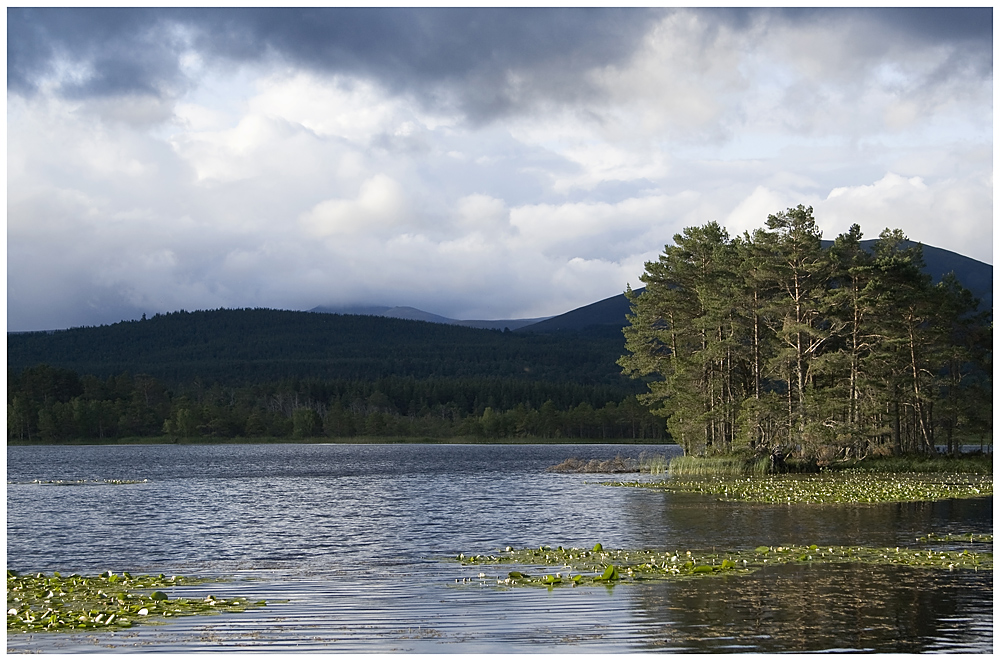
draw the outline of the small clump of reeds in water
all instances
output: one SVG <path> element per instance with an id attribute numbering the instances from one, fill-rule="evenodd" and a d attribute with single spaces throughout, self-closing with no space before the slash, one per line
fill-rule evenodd
<path id="1" fill-rule="evenodd" d="M 593 459 L 586 461 L 573 457 L 565 460 L 559 464 L 549 467 L 546 472 L 573 473 L 639 473 L 662 474 L 667 472 L 668 460 L 662 455 L 647 455 L 644 451 L 637 459 L 618 456 L 608 460 L 601 460 Z"/>
<path id="2" fill-rule="evenodd" d="M 627 473 L 638 472 L 638 462 L 634 459 L 617 456 L 613 459 L 605 460 L 593 459 L 586 461 L 573 457 L 569 458 L 558 464 L 548 468 L 546 472 L 575 473 Z"/>
<path id="3" fill-rule="evenodd" d="M 669 468 L 670 462 L 663 454 L 649 454 L 642 452 L 639 457 L 639 465 L 641 473 L 656 474 L 666 474 Z"/>

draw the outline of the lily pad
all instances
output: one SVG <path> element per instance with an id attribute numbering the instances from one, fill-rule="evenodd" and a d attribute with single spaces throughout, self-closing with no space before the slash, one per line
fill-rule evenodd
<path id="1" fill-rule="evenodd" d="M 462 565 L 505 564 L 538 569 L 541 575 L 536 577 L 526 571 L 514 570 L 509 572 L 506 579 L 496 579 L 497 586 L 574 586 L 656 579 L 670 579 L 715 576 L 723 574 L 746 574 L 774 564 L 793 563 L 825 564 L 834 563 L 897 565 L 944 570 L 993 571 L 993 554 L 974 548 L 943 550 L 932 548 L 877 548 L 846 546 L 824 546 L 812 545 L 758 546 L 752 549 L 667 551 L 651 550 L 603 549 L 599 555 L 580 549 L 563 549 L 539 554 L 537 549 L 512 550 L 498 555 L 477 555 L 463 559 Z M 544 573 L 544 569 L 557 567 L 572 572 L 572 580 L 563 580 L 559 574 Z"/>
<path id="2" fill-rule="evenodd" d="M 78 632 L 83 630 L 128 628 L 138 623 L 151 622 L 163 617 L 216 614 L 226 612 L 237 612 L 266 605 L 262 600 L 251 604 L 246 598 L 172 599 L 158 588 L 200 583 L 209 580 L 175 576 L 168 578 L 164 576 L 132 575 L 126 572 L 118 574 L 109 571 L 90 577 L 75 574 L 65 578 L 57 572 L 50 576 L 40 573 L 25 576 L 8 569 L 7 588 L 7 629 L 9 633 L 48 632 Z"/>

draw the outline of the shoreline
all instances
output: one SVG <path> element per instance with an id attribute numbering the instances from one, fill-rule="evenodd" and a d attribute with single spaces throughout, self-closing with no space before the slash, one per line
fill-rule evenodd
<path id="1" fill-rule="evenodd" d="M 119 439 L 84 439 L 57 443 L 8 440 L 7 446 L 32 447 L 101 446 L 156 445 L 249 445 L 272 444 L 335 445 L 620 445 L 624 446 L 649 445 L 680 448 L 677 444 L 648 439 L 535 438 L 501 439 L 470 437 L 439 438 L 419 437 L 357 437 L 331 438 L 319 437 L 298 439 L 265 437 L 255 438 L 206 438 L 158 437 L 154 438 L 130 437 Z"/>

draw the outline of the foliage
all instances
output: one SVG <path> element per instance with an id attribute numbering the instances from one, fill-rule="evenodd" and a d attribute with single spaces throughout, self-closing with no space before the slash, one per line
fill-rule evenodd
<path id="1" fill-rule="evenodd" d="M 161 588 L 205 582 L 197 579 L 175 576 L 132 575 L 127 572 L 116 574 L 109 571 L 97 576 L 83 576 L 76 574 L 66 577 L 55 571 L 50 577 L 40 573 L 23 575 L 7 570 L 7 632 L 77 632 L 84 630 L 127 628 L 140 623 L 156 622 L 169 617 L 237 612 L 265 605 L 263 601 L 252 603 L 243 598 L 221 599 L 211 595 L 199 600 L 171 599 Z"/>
<path id="2" fill-rule="evenodd" d="M 668 472 L 673 476 L 691 476 L 724 475 L 736 476 L 743 475 L 760 475 L 767 474 L 770 469 L 770 459 L 766 457 L 762 459 L 751 456 L 731 455 L 725 456 L 697 457 L 687 455 L 672 458 L 668 467 Z"/>
<path id="3" fill-rule="evenodd" d="M 664 425 L 629 394 L 616 402 L 613 388 L 481 378 L 420 380 L 404 377 L 385 377 L 373 382 L 345 381 L 291 380 L 242 386 L 207 385 L 199 380 L 172 388 L 152 376 L 124 373 L 104 379 L 44 365 L 8 373 L 8 440 L 12 442 L 66 443 L 84 439 L 103 441 L 126 438 L 195 439 L 267 438 L 286 439 L 378 437 L 513 439 L 517 438 L 664 439 Z"/>
<path id="4" fill-rule="evenodd" d="M 860 460 L 853 460 L 829 466 L 828 469 L 854 473 L 938 473 L 942 472 L 955 473 L 993 474 L 993 455 L 965 455 L 958 457 L 945 456 L 907 455 L 895 457 L 870 457 Z"/>
<path id="5" fill-rule="evenodd" d="M 992 571 L 992 553 L 967 550 L 948 550 L 937 548 L 870 548 L 866 547 L 802 545 L 759 546 L 751 550 L 706 551 L 606 550 L 599 543 L 592 550 L 560 547 L 553 549 L 547 546 L 516 550 L 509 547 L 502 554 L 459 556 L 455 559 L 464 566 L 513 565 L 521 568 L 490 580 L 483 571 L 478 576 L 482 583 L 506 587 L 528 586 L 553 588 L 659 579 L 704 577 L 722 574 L 747 574 L 769 565 L 788 563 L 826 564 L 831 563 L 851 563 L 912 566 L 934 569 Z M 562 571 L 546 573 L 552 567 Z"/>
<path id="6" fill-rule="evenodd" d="M 618 361 L 628 375 L 648 380 L 649 391 L 639 398 L 667 421 L 668 430 L 687 455 L 726 455 L 737 451 L 780 460 L 792 456 L 818 465 L 876 455 L 934 452 L 939 443 L 956 455 L 963 440 L 987 437 L 992 430 L 992 328 L 988 313 L 976 314 L 977 301 L 950 275 L 935 285 L 923 269 L 922 250 L 897 230 L 884 230 L 870 251 L 862 247 L 860 226 L 854 225 L 825 249 L 811 209 L 801 206 L 770 216 L 765 227 L 732 239 L 718 223 L 685 229 L 655 262 L 646 263 L 642 293 L 627 292 L 633 308 L 625 332 L 627 354 Z"/>
<path id="7" fill-rule="evenodd" d="M 613 486 L 637 487 L 674 492 L 715 494 L 726 500 L 773 503 L 807 503 L 818 504 L 847 503 L 862 504 L 931 501 L 955 498 L 969 498 L 993 496 L 993 475 L 948 474 L 916 474 L 824 473 L 817 475 L 772 475 L 748 478 L 736 477 L 695 480 L 672 479 L 660 482 L 632 482 L 604 483 Z"/>
<path id="8" fill-rule="evenodd" d="M 620 333 L 599 331 L 540 334 L 506 332 L 382 317 L 255 309 L 223 309 L 153 315 L 149 319 L 47 332 L 8 334 L 8 368 L 18 372 L 42 364 L 104 378 L 124 373 L 149 374 L 172 388 L 199 380 L 206 384 L 221 383 L 231 387 L 291 380 L 375 383 L 386 377 L 412 381 L 464 382 L 490 379 L 501 382 L 603 386 L 614 390 L 616 402 L 638 390 L 621 374 L 615 363 L 623 345 Z M 550 394 L 534 404 L 538 407 Z"/>

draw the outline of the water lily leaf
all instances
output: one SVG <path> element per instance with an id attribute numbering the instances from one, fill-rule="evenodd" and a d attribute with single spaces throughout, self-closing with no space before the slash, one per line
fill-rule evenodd
<path id="1" fill-rule="evenodd" d="M 168 599 L 168 595 L 161 591 L 154 591 L 150 596 L 151 599 L 155 601 L 163 601 Z"/>

